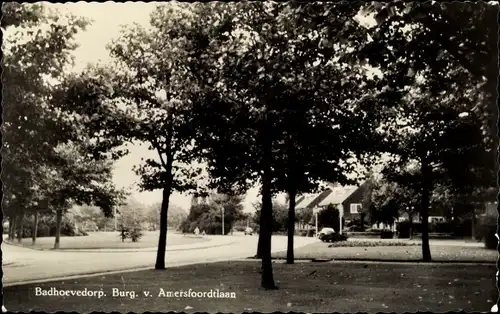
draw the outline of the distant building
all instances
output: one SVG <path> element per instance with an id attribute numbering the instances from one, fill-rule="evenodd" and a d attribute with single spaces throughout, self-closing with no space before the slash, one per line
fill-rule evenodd
<path id="1" fill-rule="evenodd" d="M 367 188 L 367 182 L 364 182 L 357 186 L 351 185 L 347 186 L 343 186 L 336 184 L 329 183 L 325 189 L 321 192 L 316 194 L 308 194 L 300 196 L 297 200 L 296 208 L 299 209 L 305 208 L 313 210 L 316 208 L 322 209 L 332 205 L 336 206 L 346 222 L 361 218 L 362 214 L 364 215 L 364 219 L 368 219 L 368 212 L 363 210 L 362 205 L 362 201 Z"/>

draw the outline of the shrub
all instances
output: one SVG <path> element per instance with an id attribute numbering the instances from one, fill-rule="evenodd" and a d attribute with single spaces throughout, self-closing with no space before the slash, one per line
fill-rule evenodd
<path id="1" fill-rule="evenodd" d="M 122 224 L 122 225 L 119 226 L 119 236 L 123 242 L 127 239 L 131 239 L 132 242 L 138 242 L 138 241 L 143 235 L 141 228 L 137 226 L 131 227 L 126 226 Z"/>
<path id="2" fill-rule="evenodd" d="M 235 226 L 233 227 L 234 231 L 240 232 L 244 232 L 246 228 L 246 226 Z"/>
<path id="3" fill-rule="evenodd" d="M 497 225 L 489 225 L 489 226 L 485 228 L 485 232 L 484 237 L 485 248 L 490 249 L 495 249 L 496 251 L 498 244 L 498 240 L 496 236 L 497 229 Z"/>
<path id="4" fill-rule="evenodd" d="M 121 237 L 122 242 L 123 242 L 128 238 L 128 234 L 129 230 L 127 227 L 122 224 L 118 227 L 119 235 L 120 239 Z"/>
<path id="5" fill-rule="evenodd" d="M 471 237 L 472 235 L 472 220 L 469 218 L 461 220 L 455 222 L 454 225 L 453 232 L 453 236 L 460 237 Z"/>
<path id="6" fill-rule="evenodd" d="M 429 223 L 429 232 L 436 233 L 445 233 L 450 234 L 454 233 L 454 223 L 450 221 L 446 221 L 448 222 L 441 222 Z"/>
<path id="7" fill-rule="evenodd" d="M 299 235 L 305 237 L 313 237 L 315 231 L 311 229 L 302 229 L 300 230 L 299 231 Z"/>
<path id="8" fill-rule="evenodd" d="M 409 221 L 403 221 L 399 223 L 398 222 L 396 229 L 398 236 L 398 238 L 409 238 L 410 230 L 410 225 Z M 413 222 L 411 228 L 412 226 L 412 234 L 420 233 L 421 231 L 421 223 L 417 223 Z"/>
<path id="9" fill-rule="evenodd" d="M 421 246 L 421 243 L 407 242 L 399 241 L 395 240 L 397 241 L 392 240 L 394 241 L 354 241 L 336 242 L 329 245 L 327 246 L 330 247 L 366 247 L 397 246 Z"/>
<path id="10" fill-rule="evenodd" d="M 382 230 L 380 234 L 382 240 L 383 239 L 392 239 L 394 236 L 394 232 L 390 230 Z"/>
<path id="11" fill-rule="evenodd" d="M 128 235 L 132 242 L 138 242 L 138 241 L 143 235 L 143 234 L 140 228 L 133 228 L 133 229 L 129 231 Z"/>
<path id="12" fill-rule="evenodd" d="M 348 237 L 346 235 L 337 233 L 332 233 L 321 236 L 321 240 L 324 242 L 336 242 L 347 241 Z"/>

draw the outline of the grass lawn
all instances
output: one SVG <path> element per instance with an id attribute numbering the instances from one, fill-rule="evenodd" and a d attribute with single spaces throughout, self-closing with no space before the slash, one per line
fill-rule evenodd
<path id="1" fill-rule="evenodd" d="M 9 287 L 3 289 L 5 306 L 11 311 L 38 311 L 53 312 L 58 311 L 86 313 L 93 311 L 117 312 L 161 312 L 172 311 L 224 313 L 291 311 L 306 312 L 404 312 L 429 311 L 435 312 L 460 311 L 489 311 L 498 294 L 495 284 L 496 266 L 431 264 L 361 263 L 338 262 L 328 263 L 298 263 L 291 265 L 274 263 L 274 275 L 280 290 L 266 291 L 260 288 L 260 263 L 256 261 L 235 261 L 173 268 L 163 271 L 152 270 L 48 283 Z M 236 298 L 213 298 L 159 297 L 160 288 L 166 291 L 187 291 L 206 292 L 217 289 L 223 292 L 235 292 Z M 36 287 L 40 289 L 91 290 L 103 291 L 107 295 L 99 299 L 95 297 L 59 296 L 35 296 Z M 128 296 L 112 297 L 113 287 L 125 291 L 136 291 L 136 297 L 132 299 Z M 147 298 L 142 291 L 150 291 Z"/>
<path id="2" fill-rule="evenodd" d="M 159 232 L 147 232 L 144 232 L 143 237 L 137 242 L 132 242 L 129 238 L 122 243 L 118 232 L 95 232 L 91 233 L 87 236 L 71 237 L 61 237 L 60 244 L 60 249 L 120 249 L 143 248 L 157 247 Z M 210 241 L 210 239 L 205 237 L 190 235 L 182 236 L 184 235 L 173 233 L 168 233 L 167 238 L 167 245 L 171 246 L 196 243 Z M 41 238 L 37 238 L 35 246 L 32 242 L 31 238 L 24 238 L 22 241 L 22 246 L 38 249 L 53 249 L 55 237 L 43 237 Z M 13 243 L 11 244 L 18 245 L 17 239 L 11 242 Z"/>
<path id="3" fill-rule="evenodd" d="M 422 256 L 422 250 L 421 246 L 390 246 L 368 247 L 329 247 L 329 243 L 316 242 L 302 247 L 295 250 L 295 259 L 312 259 L 361 260 L 415 261 L 421 260 Z M 495 250 L 490 250 L 480 247 L 448 246 L 431 246 L 431 255 L 434 261 L 439 261 L 476 262 L 490 262 L 495 263 L 498 258 L 498 252 Z M 274 253 L 274 258 L 286 258 L 286 251 Z"/>

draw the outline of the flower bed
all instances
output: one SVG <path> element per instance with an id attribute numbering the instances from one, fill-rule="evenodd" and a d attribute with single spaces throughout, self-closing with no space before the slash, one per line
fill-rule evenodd
<path id="1" fill-rule="evenodd" d="M 370 241 L 365 241 L 361 240 L 359 241 L 349 241 L 335 242 L 330 244 L 329 247 L 367 247 L 390 246 L 418 246 L 422 244 L 420 243 L 411 242 L 403 241 L 392 240 Z"/>

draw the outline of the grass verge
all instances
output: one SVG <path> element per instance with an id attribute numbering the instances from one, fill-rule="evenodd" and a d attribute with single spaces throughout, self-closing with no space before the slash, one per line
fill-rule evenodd
<path id="1" fill-rule="evenodd" d="M 3 290 L 5 307 L 11 311 L 43 311 L 47 312 L 64 311 L 89 312 L 93 311 L 146 312 L 184 311 L 189 312 L 272 312 L 276 311 L 289 312 L 406 312 L 427 311 L 436 312 L 459 311 L 489 311 L 497 295 L 494 276 L 496 269 L 495 265 L 487 266 L 413 264 L 363 263 L 297 263 L 293 265 L 274 263 L 274 275 L 280 290 L 266 291 L 260 288 L 260 263 L 253 261 L 237 261 L 209 264 L 204 264 L 168 269 L 164 271 L 151 270 L 31 285 L 7 287 Z M 45 290 L 53 289 L 75 291 L 90 290 L 103 291 L 106 295 L 101 298 L 70 296 L 35 296 L 36 289 Z M 166 296 L 169 291 L 220 292 L 234 292 L 236 298 L 166 297 L 161 294 L 162 288 Z M 112 296 L 113 287 L 122 292 L 121 296 Z M 131 291 L 135 291 L 135 298 L 131 297 Z"/>

